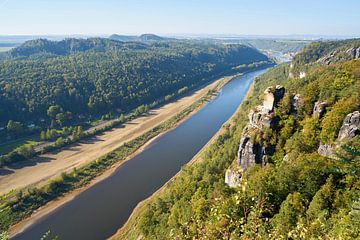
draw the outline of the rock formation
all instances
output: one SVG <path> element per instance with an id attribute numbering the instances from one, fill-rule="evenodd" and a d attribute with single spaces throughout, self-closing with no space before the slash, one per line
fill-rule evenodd
<path id="1" fill-rule="evenodd" d="M 306 73 L 305 72 L 301 72 L 300 71 L 299 76 L 300 79 L 306 77 Z"/>
<path id="2" fill-rule="evenodd" d="M 263 105 L 263 109 L 271 111 L 273 111 L 274 107 L 276 107 L 280 101 L 283 97 L 285 92 L 285 88 L 282 86 L 278 85 L 274 88 L 272 87 L 268 87 L 264 92 L 264 98 Z"/>
<path id="3" fill-rule="evenodd" d="M 277 121 L 274 115 L 274 108 L 276 108 L 283 97 L 285 93 L 285 88 L 279 85 L 275 87 L 268 87 L 264 92 L 264 100 L 262 105 L 258 106 L 254 109 L 250 110 L 248 115 L 249 121 L 243 131 L 239 146 L 237 159 L 236 163 L 236 167 L 229 168 L 226 173 L 225 179 L 225 183 L 234 188 L 240 184 L 241 172 L 246 171 L 251 166 L 255 164 L 260 164 L 264 167 L 266 155 L 272 152 L 271 147 L 267 149 L 259 143 L 253 142 L 251 139 L 251 134 L 260 130 L 265 126 L 265 127 L 274 129 L 276 125 Z"/>
<path id="4" fill-rule="evenodd" d="M 317 60 L 318 64 L 319 63 L 327 64 L 328 65 L 332 63 L 335 56 L 337 55 L 338 51 L 336 50 L 327 55 Z"/>
<path id="5" fill-rule="evenodd" d="M 300 94 L 296 94 L 293 98 L 292 105 L 292 110 L 295 112 L 299 110 L 299 108 L 301 108 L 304 104 L 304 100 L 302 99 Z"/>
<path id="6" fill-rule="evenodd" d="M 360 57 L 360 47 L 351 47 L 345 51 L 343 50 L 335 50 L 330 53 L 327 55 L 317 60 L 318 63 L 320 63 L 328 65 L 335 63 L 339 61 L 344 60 L 344 54 L 342 53 L 346 52 L 345 53 L 350 55 L 351 59 L 359 59 Z"/>
<path id="7" fill-rule="evenodd" d="M 345 118 L 339 132 L 338 136 L 338 140 L 340 141 L 345 140 L 349 140 L 353 138 L 358 134 L 359 134 L 360 126 L 360 112 L 358 111 L 354 111 L 356 112 L 350 113 L 349 113 Z"/>
<path id="8" fill-rule="evenodd" d="M 225 183 L 230 187 L 236 187 L 240 185 L 241 173 L 240 169 L 234 169 L 228 168 L 225 174 Z"/>
<path id="9" fill-rule="evenodd" d="M 332 156 L 333 152 L 333 147 L 331 145 L 327 144 L 320 144 L 320 145 L 317 151 L 318 151 L 318 154 L 322 156 L 328 157 Z"/>
<path id="10" fill-rule="evenodd" d="M 360 114 L 359 110 L 354 112 L 350 113 L 346 116 L 340 129 L 338 135 L 337 141 L 341 141 L 350 140 L 360 133 L 359 131 L 360 127 Z M 333 145 L 327 144 L 320 144 L 319 149 L 318 147 L 318 152 L 321 156 L 330 157 L 333 155 L 334 149 L 336 149 L 339 145 L 339 143 Z"/>
<path id="11" fill-rule="evenodd" d="M 354 47 L 349 49 L 345 52 L 349 54 L 350 54 L 353 59 L 359 59 L 360 57 L 360 47 L 354 48 L 356 47 Z"/>
<path id="12" fill-rule="evenodd" d="M 313 116 L 317 118 L 321 118 L 325 113 L 326 112 L 326 108 L 328 105 L 328 103 L 324 102 L 315 102 L 315 104 L 313 110 Z"/>
<path id="13" fill-rule="evenodd" d="M 239 147 L 238 154 L 237 164 L 245 171 L 251 166 L 255 164 L 259 164 L 264 165 L 264 159 L 265 149 L 260 144 L 251 142 L 249 136 L 245 135 L 241 139 Z"/>

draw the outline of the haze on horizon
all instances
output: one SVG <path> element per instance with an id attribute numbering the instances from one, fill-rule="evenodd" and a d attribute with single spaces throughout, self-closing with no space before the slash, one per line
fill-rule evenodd
<path id="1" fill-rule="evenodd" d="M 257 35 L 288 35 L 295 34 L 328 35 L 360 36 L 360 1 L 356 0 L 339 1 L 335 0 L 320 0 L 316 1 L 308 0 L 297 1 L 277 0 L 272 1 L 264 0 L 226 0 L 222 1 L 212 0 L 175 0 L 171 1 L 161 0 L 123 0 L 119 1 L 113 0 L 102 1 L 98 0 L 56 0 L 52 1 L 38 0 L 29 1 L 21 0 L 0 0 L 0 35 L 34 35 L 81 34 L 85 35 L 118 33 L 123 34 L 129 34 L 152 33 L 165 35 L 174 34 L 234 34 Z"/>

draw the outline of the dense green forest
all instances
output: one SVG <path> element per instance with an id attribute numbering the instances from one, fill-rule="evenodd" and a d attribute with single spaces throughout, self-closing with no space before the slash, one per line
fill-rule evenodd
<path id="1" fill-rule="evenodd" d="M 224 39 L 225 42 L 236 43 L 238 43 L 257 48 L 257 49 L 282 52 L 284 53 L 289 52 L 295 53 L 298 52 L 308 44 L 312 41 L 302 40 L 272 39 L 234 39 L 228 40 Z"/>
<path id="2" fill-rule="evenodd" d="M 352 54 L 360 51 L 360 42 L 356 40 L 334 42 L 314 43 L 307 47 L 294 59 L 293 63 L 279 65 L 255 80 L 253 92 L 243 103 L 233 122 L 225 127 L 225 132 L 204 152 L 202 161 L 184 167 L 179 175 L 167 185 L 163 191 L 152 198 L 126 230 L 115 237 L 119 239 L 155 239 L 360 239 L 360 152 L 359 119 L 355 120 L 357 127 L 353 127 L 351 138 L 339 140 L 338 134 L 348 114 L 355 113 L 360 110 L 360 63 L 359 56 Z M 265 88 L 281 84 L 285 89 L 285 94 L 272 114 L 273 119 L 277 119 L 276 128 L 269 128 L 264 126 L 252 132 L 251 141 L 264 146 L 272 146 L 274 151 L 266 154 L 264 165 L 254 164 L 241 173 L 241 179 L 237 187 L 231 188 L 224 183 L 225 173 L 230 166 L 236 164 L 237 154 L 244 129 L 248 122 L 248 112 L 261 104 Z M 319 155 L 318 148 L 325 144 L 332 146 L 333 153 L 329 156 Z M 326 107 L 321 116 L 312 112 L 317 102 L 326 102 Z M 294 110 L 294 96 L 301 100 Z M 330 62 L 319 60 L 330 55 Z M 296 71 L 306 71 L 300 78 Z"/>
<path id="3" fill-rule="evenodd" d="M 41 39 L 29 41 L 3 55 L 0 61 L 0 126 L 4 127 L 11 120 L 18 122 L 49 126 L 51 122 L 60 126 L 67 125 L 79 119 L 92 118 L 111 113 L 127 112 L 142 104 L 150 104 L 173 94 L 186 87 L 190 89 L 201 85 L 222 74 L 238 71 L 237 66 L 241 65 L 244 71 L 251 68 L 250 64 L 257 62 L 264 65 L 271 64 L 268 58 L 255 49 L 241 45 L 206 44 L 194 42 L 171 41 L 142 43 L 138 42 L 122 42 L 109 39 L 94 38 L 90 39 L 68 39 L 61 41 L 52 41 Z"/>

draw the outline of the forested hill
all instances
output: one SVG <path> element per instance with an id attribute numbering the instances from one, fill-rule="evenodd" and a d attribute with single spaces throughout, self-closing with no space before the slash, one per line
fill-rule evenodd
<path id="1" fill-rule="evenodd" d="M 143 34 L 139 36 L 135 36 L 123 35 L 114 34 L 109 37 L 109 38 L 113 40 L 121 41 L 125 42 L 132 41 L 145 41 L 143 42 L 150 41 L 165 41 L 174 40 L 174 39 L 162 37 L 159 36 L 154 34 Z"/>
<path id="2" fill-rule="evenodd" d="M 143 44 L 138 42 L 136 43 L 123 43 L 118 41 L 101 38 L 78 39 L 74 38 L 64 39 L 66 40 L 57 41 L 53 41 L 45 39 L 39 39 L 27 41 L 22 45 L 11 50 L 5 56 L 11 59 L 23 59 L 28 58 L 37 59 L 42 57 L 46 57 L 63 56 L 75 53 L 91 51 L 98 52 L 105 52 L 113 50 L 121 50 L 142 49 L 147 47 Z"/>
<path id="3" fill-rule="evenodd" d="M 360 40 L 348 40 L 346 41 L 313 43 L 296 56 L 292 63 L 279 65 L 255 80 L 253 91 L 249 97 L 242 105 L 232 125 L 224 127 L 224 133 L 202 154 L 202 160 L 183 168 L 180 174 L 144 208 L 116 238 L 123 239 L 160 239 L 360 239 L 360 72 Z"/>
<path id="4" fill-rule="evenodd" d="M 200 85 L 219 75 L 252 69 L 273 64 L 267 57 L 255 49 L 240 45 L 205 44 L 188 42 L 150 42 L 146 44 L 137 42 L 125 43 L 108 39 L 94 38 L 92 39 L 68 39 L 56 42 L 41 39 L 27 42 L 9 52 L 6 57 L 0 64 L 0 127 L 5 125 L 9 120 L 13 120 L 23 122 L 50 122 L 56 114 L 60 114 L 57 120 L 60 126 L 71 122 L 80 117 L 98 116 L 109 112 L 116 113 L 128 111 L 142 104 L 155 104 L 165 98 L 169 99 L 177 94 Z M 52 118 L 47 112 L 50 107 L 59 109 Z"/>

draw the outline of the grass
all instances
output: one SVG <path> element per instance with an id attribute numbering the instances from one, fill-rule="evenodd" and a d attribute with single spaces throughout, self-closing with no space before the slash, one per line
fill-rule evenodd
<path id="1" fill-rule="evenodd" d="M 10 152 L 16 148 L 22 145 L 28 144 L 35 145 L 39 143 L 40 143 L 40 139 L 38 135 L 39 134 L 34 134 L 34 135 L 22 137 L 18 139 L 3 143 L 0 143 L 0 155 L 2 155 L 6 154 Z"/>

